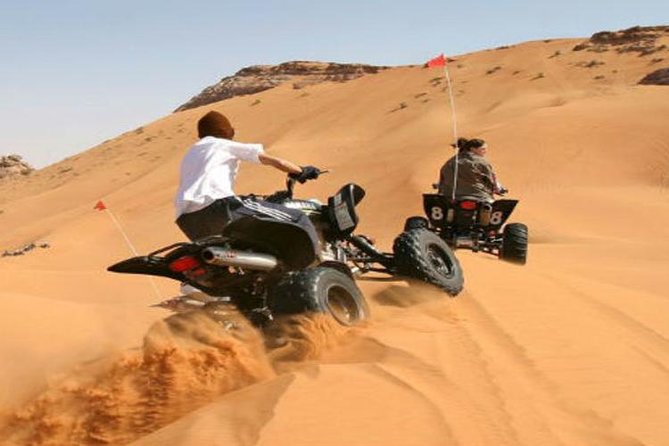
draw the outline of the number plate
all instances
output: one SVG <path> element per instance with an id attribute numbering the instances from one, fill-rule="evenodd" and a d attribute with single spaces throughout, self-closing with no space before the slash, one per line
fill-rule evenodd
<path id="1" fill-rule="evenodd" d="M 445 216 L 444 209 L 440 206 L 432 206 L 430 210 L 430 219 L 436 222 L 439 222 L 443 220 Z"/>
<path id="2" fill-rule="evenodd" d="M 334 195 L 334 212 L 336 220 L 340 230 L 343 231 L 355 226 L 355 223 L 352 218 L 348 210 L 348 207 L 345 201 L 342 201 L 341 194 Z"/>

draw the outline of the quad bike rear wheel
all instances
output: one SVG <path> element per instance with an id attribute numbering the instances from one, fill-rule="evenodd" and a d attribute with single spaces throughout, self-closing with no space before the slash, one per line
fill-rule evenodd
<path id="1" fill-rule="evenodd" d="M 504 226 L 502 245 L 499 254 L 500 259 L 513 263 L 522 265 L 526 264 L 528 243 L 528 229 L 526 225 L 521 223 L 511 223 Z"/>
<path id="2" fill-rule="evenodd" d="M 339 324 L 346 326 L 351 326 L 359 324 L 366 320 L 370 314 L 368 306 L 361 292 L 353 279 L 341 272 L 329 267 L 318 267 L 287 274 L 269 295 L 267 304 L 273 315 L 297 314 L 313 312 L 330 314 Z"/>
<path id="3" fill-rule="evenodd" d="M 440 287 L 450 295 L 455 296 L 460 293 L 463 288 L 464 280 L 462 269 L 458 260 L 447 243 L 436 234 L 426 229 L 416 228 L 405 231 L 396 238 L 393 247 L 397 272 L 401 275 L 418 279 Z"/>

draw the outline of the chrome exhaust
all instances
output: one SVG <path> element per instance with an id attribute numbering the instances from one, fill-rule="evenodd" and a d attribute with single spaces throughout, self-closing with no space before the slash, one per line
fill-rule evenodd
<path id="1" fill-rule="evenodd" d="M 456 237 L 455 243 L 455 247 L 458 248 L 473 248 L 474 246 L 474 241 L 470 238 L 472 237 L 462 236 L 458 236 L 460 237 Z"/>
<path id="2" fill-rule="evenodd" d="M 271 255 L 231 249 L 219 247 L 208 247 L 203 250 L 201 254 L 202 258 L 206 263 L 221 266 L 231 266 L 263 271 L 269 271 L 275 268 L 278 264 L 277 258 Z"/>

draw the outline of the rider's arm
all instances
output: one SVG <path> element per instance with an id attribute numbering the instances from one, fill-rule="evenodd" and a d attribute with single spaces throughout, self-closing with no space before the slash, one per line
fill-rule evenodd
<path id="1" fill-rule="evenodd" d="M 503 195 L 507 193 L 508 190 L 500 183 L 493 171 L 494 189 L 494 193 L 499 195 Z"/>
<path id="2" fill-rule="evenodd" d="M 283 172 L 288 173 L 298 174 L 302 172 L 302 168 L 295 164 L 291 162 L 284 159 L 272 156 L 265 153 L 261 153 L 257 155 L 259 160 L 262 164 L 271 166 Z"/>
<path id="3" fill-rule="evenodd" d="M 438 194 L 442 195 L 446 195 L 446 188 L 443 169 L 444 170 L 445 166 L 443 166 L 440 170 L 439 180 L 437 184 L 438 188 Z"/>
<path id="4" fill-rule="evenodd" d="M 440 175 L 438 187 L 438 194 L 443 195 L 448 195 L 449 188 L 451 191 L 453 186 L 453 181 L 455 162 L 455 158 L 451 158 L 444 164 L 440 170 Z"/>
<path id="5" fill-rule="evenodd" d="M 494 171 L 490 165 L 490 173 L 493 184 L 493 193 L 499 195 L 505 195 L 508 191 L 501 183 L 497 177 L 496 173 Z"/>
<path id="6" fill-rule="evenodd" d="M 474 171 L 476 175 L 478 182 L 484 186 L 491 195 L 496 193 L 497 185 L 496 178 L 491 164 L 484 160 L 481 159 L 474 163 Z"/>

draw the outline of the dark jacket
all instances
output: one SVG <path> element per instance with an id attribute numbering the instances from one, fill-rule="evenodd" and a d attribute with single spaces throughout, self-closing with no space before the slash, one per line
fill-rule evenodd
<path id="1" fill-rule="evenodd" d="M 455 194 L 456 198 L 470 197 L 480 200 L 489 202 L 494 201 L 493 192 L 495 191 L 496 179 L 492 166 L 485 158 L 475 155 L 470 152 L 458 155 L 458 174 L 457 185 Z M 441 169 L 440 173 L 439 188 L 439 194 L 451 197 L 452 195 L 454 179 L 455 155 L 445 163 Z"/>

